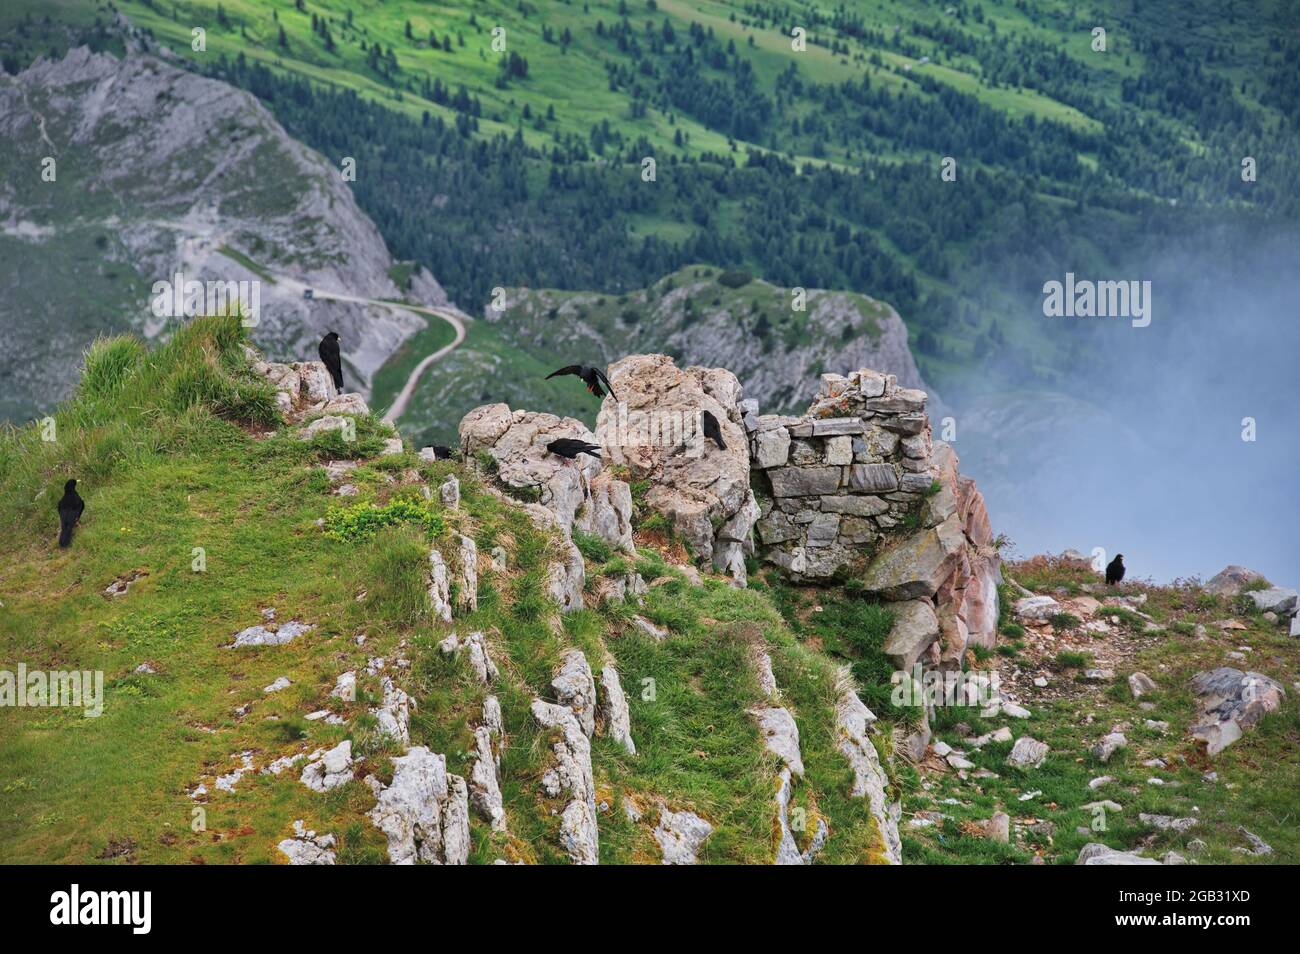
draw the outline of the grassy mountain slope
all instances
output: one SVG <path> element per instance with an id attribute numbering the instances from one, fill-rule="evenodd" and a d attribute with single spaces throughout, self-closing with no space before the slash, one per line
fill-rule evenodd
<path id="1" fill-rule="evenodd" d="M 892 620 L 853 586 L 793 587 L 772 573 L 755 574 L 747 591 L 709 575 L 693 583 L 661 525 L 638 510 L 635 561 L 580 533 L 590 588 L 633 567 L 651 584 L 644 606 L 608 603 L 561 617 L 545 594 L 543 575 L 559 543 L 457 462 L 422 463 L 408 453 L 378 458 L 385 429 L 362 417 L 353 443 L 330 433 L 305 442 L 279 425 L 271 394 L 248 367 L 235 319 L 204 319 L 152 353 L 130 339 L 103 340 L 90 352 L 78 394 L 58 412 L 53 442 L 32 427 L 0 436 L 0 479 L 9 490 L 0 513 L 0 656 L 30 670 L 101 669 L 105 679 L 104 713 L 95 719 L 69 708 L 7 708 L 0 724 L 0 858 L 6 861 L 275 862 L 295 820 L 337 836 L 340 863 L 384 862 L 385 840 L 364 816 L 375 801 L 362 776 L 388 777 L 397 747 L 376 728 L 380 673 L 391 675 L 412 697 L 411 742 L 446 754 L 449 771 L 466 775 L 484 690 L 462 657 L 446 658 L 435 647 L 448 630 L 485 632 L 502 674 L 493 686 L 506 720 L 500 773 L 510 831 L 496 834 L 474 817 L 470 861 L 562 862 L 556 818 L 537 781 L 552 757 L 528 705 L 546 697 L 563 649 L 580 647 L 594 664 L 616 663 L 628 694 L 637 756 L 599 734 L 592 742 L 603 863 L 659 861 L 651 829 L 659 806 L 696 811 L 716 828 L 701 851 L 702 862 L 768 862 L 773 855 L 775 764 L 746 711 L 763 699 L 749 659 L 755 642 L 769 650 L 784 702 L 796 715 L 807 774 L 794 795 L 809 824 L 796 835 L 804 848 L 819 818 L 830 828 L 820 862 L 878 861 L 878 834 L 861 801 L 847 797 L 852 775 L 838 750 L 833 711 L 843 665 L 881 721 L 876 743 L 904 805 L 905 860 L 912 863 L 1072 861 L 1085 841 L 1231 863 L 1296 861 L 1300 848 L 1291 823 L 1300 729 L 1292 699 L 1211 762 L 1183 734 L 1194 713 L 1186 679 L 1250 645 L 1249 665 L 1292 687 L 1300 677 L 1294 651 L 1274 623 L 1190 584 L 1103 591 L 1090 571 L 1040 559 L 1009 568 L 1016 581 L 1064 600 L 1146 595 L 1155 630 L 1127 608 L 1095 610 L 1107 631 L 1084 631 L 1075 617 L 1029 631 L 1007 617 L 998 651 L 969 661 L 1000 673 L 1032 711 L 1027 720 L 980 719 L 977 708 L 938 713 L 937 734 L 997 777 L 959 777 L 933 757 L 916 766 L 894 756 L 891 728 L 914 726 L 913 713 L 891 702 L 890 665 L 880 650 Z M 502 547 L 506 569 L 481 570 L 478 609 L 448 626 L 429 619 L 425 593 L 429 546 L 449 546 L 454 532 L 470 535 L 483 553 Z M 300 764 L 273 775 L 261 770 L 347 738 L 360 761 L 352 781 L 321 795 L 299 783 Z M 1042 768 L 1020 771 L 1003 765 L 1009 742 L 972 749 L 968 738 L 1007 724 L 1053 746 Z M 88 508 L 70 549 L 55 547 L 54 499 L 68 474 L 78 475 Z M 234 632 L 263 621 L 265 611 L 315 627 L 285 645 L 229 650 Z M 337 497 L 321 462 L 354 457 L 357 497 Z M 1121 723 L 1131 743 L 1105 766 L 1087 753 L 1095 739 Z M 419 493 L 453 473 L 463 482 L 461 508 L 450 511 Z M 997 809 L 1013 815 L 1013 840 L 1003 844 L 980 836 L 978 825 Z M 1137 819 L 1139 811 L 1199 819 L 1190 833 L 1164 833 Z M 1129 696 L 1125 676 L 1138 668 L 1154 676 L 1158 690 L 1138 703 Z M 344 671 L 359 673 L 356 703 L 329 697 Z M 1122 803 L 1099 830 L 1086 803 L 1105 798 Z M 1273 846 L 1271 856 L 1245 856 L 1243 826 Z M 1079 666 L 1112 666 L 1114 683 L 1081 681 Z M 631 623 L 640 614 L 671 634 L 659 643 Z M 1095 793 L 1086 782 L 1104 772 L 1115 780 Z M 1036 695 L 1027 680 L 1042 672 L 1051 686 Z M 216 779 L 251 765 L 225 792 Z M 304 718 L 318 709 L 337 715 L 339 724 Z M 115 581 L 131 583 L 120 596 L 104 592 Z M 281 676 L 290 686 L 265 692 Z"/>
<path id="2" fill-rule="evenodd" d="M 556 541 L 535 529 L 520 509 L 482 491 L 470 474 L 455 463 L 420 464 L 411 454 L 375 459 L 383 429 L 364 418 L 351 445 L 327 434 L 307 443 L 276 429 L 272 397 L 247 369 L 235 321 L 204 319 L 153 353 L 126 338 L 103 341 L 90 352 L 82 385 L 57 416 L 57 442 L 44 442 L 33 428 L 5 433 L 0 449 L 6 543 L 0 556 L 0 653 L 32 669 L 103 669 L 105 676 L 104 715 L 94 719 L 68 708 L 8 708 L 0 728 L 6 782 L 0 790 L 0 857 L 7 861 L 263 862 L 280 860 L 275 847 L 295 820 L 338 837 L 340 862 L 384 861 L 384 838 L 364 817 L 375 798 L 359 779 L 320 796 L 298 782 L 299 765 L 276 776 L 259 772 L 273 761 L 351 738 L 365 770 L 386 778 L 395 749 L 366 710 L 380 688 L 366 661 L 379 656 L 418 705 L 411 722 L 412 742 L 447 754 L 449 771 L 467 774 L 471 715 L 480 709 L 484 690 L 463 662 L 443 658 L 434 645 L 449 629 L 424 615 L 428 548 L 458 531 L 473 536 L 483 551 L 504 547 L 508 569 L 481 578 L 479 609 L 454 627 L 486 631 L 504 676 L 495 686 L 507 724 L 501 770 L 510 834 L 497 835 L 475 820 L 472 860 L 562 861 L 553 818 L 536 781 L 551 757 L 527 707 L 548 688 L 562 648 L 580 646 L 593 662 L 616 661 L 630 698 L 636 758 L 606 738 L 595 739 L 593 759 L 601 801 L 602 861 L 659 860 L 649 826 L 630 821 L 621 802 L 691 808 L 715 824 L 702 861 L 765 861 L 772 852 L 774 765 L 745 710 L 763 698 L 747 663 L 752 640 L 767 642 L 779 680 L 799 721 L 809 778 L 798 786 L 796 803 L 831 826 L 824 860 L 869 861 L 878 852 L 874 828 L 860 801 L 847 798 L 852 773 L 835 747 L 836 672 L 830 661 L 797 642 L 767 598 L 710 578 L 695 586 L 648 544 L 635 565 L 653 585 L 643 609 L 621 604 L 560 617 L 544 595 L 543 572 Z M 264 609 L 316 627 L 283 646 L 228 650 L 234 632 L 261 621 Z M 78 475 L 88 509 L 70 549 L 54 547 L 53 501 L 66 474 Z M 348 456 L 364 461 L 350 477 L 360 496 L 335 498 L 319 462 Z M 424 502 L 418 487 L 459 475 L 465 492 L 458 512 Z M 377 529 L 365 520 L 372 502 L 394 513 L 393 501 L 410 501 L 420 519 Z M 586 539 L 589 579 L 626 570 L 628 562 Z M 338 674 L 358 671 L 358 702 L 350 706 L 327 696 Z M 664 643 L 651 641 L 628 622 L 635 611 L 672 631 Z M 240 767 L 245 752 L 256 770 L 224 793 L 214 780 Z M 323 707 L 348 719 L 344 726 L 303 719 Z M 126 594 L 110 599 L 106 585 L 133 578 Z M 292 685 L 272 694 L 263 690 L 283 675 Z M 194 571 L 195 547 L 203 548 L 207 569 Z M 201 782 L 207 799 L 189 797 Z"/>

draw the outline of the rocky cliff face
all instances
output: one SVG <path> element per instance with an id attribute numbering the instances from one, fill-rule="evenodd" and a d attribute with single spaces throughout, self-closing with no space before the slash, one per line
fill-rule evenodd
<path id="1" fill-rule="evenodd" d="M 335 163 L 295 142 L 250 94 L 133 51 L 123 59 L 78 48 L 59 61 L 41 60 L 16 77 L 0 76 L 0 133 L 8 145 L 0 162 L 0 249 L 0 309 L 8 329 L 0 361 L 11 378 L 3 384 L 10 401 L 29 411 L 65 394 L 75 376 L 76 360 L 94 333 L 119 329 L 104 325 L 101 314 L 133 314 L 134 329 L 150 337 L 162 334 L 179 319 L 157 317 L 150 308 L 153 284 L 183 271 L 186 281 L 260 281 L 261 313 L 252 337 L 274 357 L 312 357 L 325 330 L 339 331 L 353 381 L 363 384 L 403 340 L 423 325 L 416 316 L 358 302 L 303 300 L 304 286 L 333 291 L 360 299 L 402 298 L 443 305 L 446 296 L 429 274 L 417 271 L 408 289 L 398 289 L 388 274 L 394 262 L 373 223 L 360 212 Z M 54 181 L 42 179 L 45 157 L 54 159 Z"/>
<path id="2" fill-rule="evenodd" d="M 797 407 L 822 370 L 850 371 L 866 366 L 894 374 L 905 387 L 926 388 L 909 348 L 906 327 L 892 306 L 860 294 L 813 289 L 789 289 L 708 266 L 688 266 L 646 288 L 623 295 L 508 288 L 503 308 L 486 307 L 483 318 L 504 328 L 532 348 L 564 354 L 581 354 L 608 362 L 639 352 L 664 352 L 674 357 L 678 364 L 726 368 L 736 376 L 748 396 L 777 411 Z"/>

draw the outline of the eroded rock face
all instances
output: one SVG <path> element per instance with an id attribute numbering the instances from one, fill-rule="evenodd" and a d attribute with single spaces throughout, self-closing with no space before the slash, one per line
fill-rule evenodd
<path id="1" fill-rule="evenodd" d="M 608 375 L 617 399 L 606 397 L 597 420 L 596 433 L 611 463 L 627 466 L 634 477 L 652 480 L 646 505 L 667 517 L 695 560 L 708 561 L 741 582 L 745 579 L 744 556 L 748 551 L 750 530 L 759 513 L 749 485 L 750 468 L 748 445 L 738 404 L 742 389 L 734 375 L 724 369 L 680 368 L 666 355 L 634 355 L 609 365 Z M 725 449 L 702 436 L 701 415 L 706 410 L 718 420 Z"/>
<path id="2" fill-rule="evenodd" d="M 463 865 L 467 862 L 469 843 L 467 788 L 464 779 L 447 773 L 444 756 L 421 746 L 409 748 L 404 756 L 393 757 L 394 773 L 392 783 L 378 791 L 376 805 L 369 814 L 371 821 L 387 835 L 390 861 L 394 864 L 414 864 L 418 861 L 433 864 Z"/>
<path id="3" fill-rule="evenodd" d="M 1199 714 L 1197 722 L 1189 729 L 1193 738 L 1205 743 L 1207 754 L 1215 755 L 1240 738 L 1243 733 L 1254 726 L 1264 714 L 1278 708 L 1286 693 L 1279 683 L 1257 672 L 1246 672 L 1230 667 L 1221 667 L 1196 675 L 1191 681 L 1192 690 L 1198 698 Z"/>
<path id="4" fill-rule="evenodd" d="M 889 803 L 886 793 L 888 779 L 880 762 L 875 747 L 868 736 L 869 728 L 875 717 L 854 691 L 851 680 L 845 677 L 840 688 L 841 694 L 836 709 L 837 744 L 853 770 L 854 780 L 850 795 L 865 800 L 881 837 L 883 858 L 890 864 L 902 864 L 902 848 L 897 826 L 901 805 Z"/>
<path id="5" fill-rule="evenodd" d="M 558 525 L 567 536 L 579 511 L 587 501 L 589 483 L 601 470 L 602 460 L 583 454 L 572 461 L 549 452 L 546 445 L 557 439 L 571 438 L 600 443 L 581 421 L 545 413 L 519 410 L 513 411 L 505 404 L 492 404 L 474 409 L 462 419 L 459 430 L 461 450 L 465 460 L 478 465 L 486 454 L 498 480 L 510 490 L 521 495 L 535 495 L 539 503 L 554 514 Z"/>
<path id="6" fill-rule="evenodd" d="M 561 818 L 560 833 L 561 845 L 575 864 L 597 864 L 599 857 L 599 838 L 594 784 L 590 755 L 590 743 L 575 713 L 566 706 L 534 700 L 531 709 L 534 718 L 543 728 L 555 730 L 557 735 L 551 742 L 556 761 L 542 776 L 542 790 L 548 798 L 569 798 Z"/>
<path id="7" fill-rule="evenodd" d="M 611 665 L 605 665 L 601 673 L 601 702 L 600 706 L 605 734 L 621 744 L 629 755 L 636 755 L 636 748 L 631 734 L 630 715 L 627 700 L 617 670 Z"/>
<path id="8" fill-rule="evenodd" d="M 576 524 L 579 528 L 600 538 L 616 549 L 628 553 L 636 553 L 633 541 L 632 516 L 633 504 L 629 485 L 624 481 L 616 479 L 607 473 L 600 473 L 589 482 L 589 497 L 578 515 Z"/>

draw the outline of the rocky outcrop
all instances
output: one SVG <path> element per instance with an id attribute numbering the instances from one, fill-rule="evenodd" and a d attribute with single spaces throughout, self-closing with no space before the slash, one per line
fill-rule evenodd
<path id="1" fill-rule="evenodd" d="M 628 703 L 617 671 L 613 665 L 605 665 L 601 672 L 601 700 L 600 705 L 604 734 L 622 745 L 629 755 L 636 755 L 636 747 L 632 737 Z"/>
<path id="2" fill-rule="evenodd" d="M 628 553 L 635 553 L 632 524 L 633 503 L 629 484 L 606 473 L 600 473 L 589 482 L 589 496 L 579 513 L 576 524 L 579 528 L 602 539 L 615 549 Z"/>
<path id="3" fill-rule="evenodd" d="M 571 710 L 577 718 L 585 735 L 589 738 L 594 734 L 596 721 L 597 697 L 594 677 L 584 653 L 576 648 L 563 653 L 560 669 L 551 682 L 557 701 Z"/>
<path id="4" fill-rule="evenodd" d="M 439 550 L 431 549 L 429 555 L 428 599 L 435 618 L 445 623 L 452 622 L 452 610 L 450 596 L 450 574 L 445 560 Z"/>
<path id="5" fill-rule="evenodd" d="M 551 741 L 555 762 L 542 776 L 542 790 L 548 798 L 568 798 L 561 816 L 560 843 L 574 864 L 597 864 L 599 860 L 599 837 L 594 783 L 592 772 L 589 740 L 576 715 L 567 707 L 538 699 L 533 701 L 531 711 L 538 724 L 553 733 Z"/>
<path id="6" fill-rule="evenodd" d="M 374 223 L 360 210 L 336 163 L 293 140 L 252 93 L 135 50 L 121 58 L 79 47 L 60 60 L 41 60 L 0 86 L 0 133 L 17 168 L 40 168 L 42 156 L 78 156 L 76 163 L 59 162 L 58 187 L 68 195 L 114 196 L 110 204 L 84 203 L 74 218 L 32 199 L 40 193 L 9 189 L 0 203 L 0 218 L 15 223 L 40 222 L 49 229 L 14 229 L 7 233 L 35 249 L 0 262 L 0 322 L 19 335 L 0 347 L 6 367 L 20 369 L 6 396 L 29 396 L 35 410 L 63 398 L 73 385 L 86 338 L 66 333 L 22 335 L 24 324 L 5 310 L 23 276 L 15 270 L 34 253 L 51 258 L 51 274 L 78 270 L 69 242 L 47 237 L 73 230 L 110 238 L 96 254 L 109 278 L 86 276 L 93 285 L 75 290 L 46 287 L 52 312 L 62 311 L 64 294 L 90 295 L 104 315 L 123 315 L 127 323 L 94 329 L 105 332 L 136 330 L 151 338 L 170 332 L 176 319 L 154 313 L 153 284 L 182 273 L 186 282 L 259 282 L 260 311 L 250 331 L 255 341 L 276 357 L 312 355 L 326 330 L 341 333 L 349 389 L 367 390 L 372 375 L 406 339 L 425 326 L 421 317 L 399 308 L 301 295 L 304 286 L 377 301 L 400 298 L 431 305 L 446 304 L 445 294 L 424 268 L 417 269 L 408 288 L 399 288 L 389 275 L 395 263 Z M 193 148 L 214 130 L 220 130 L 221 149 Z"/>
<path id="7" fill-rule="evenodd" d="M 474 730 L 475 741 L 474 760 L 469 779 L 472 803 L 481 816 L 489 823 L 494 831 L 503 831 L 506 827 L 506 817 L 499 781 L 500 760 L 498 747 L 503 730 L 500 706 L 496 696 L 488 696 L 484 702 L 482 723 Z"/>
<path id="8" fill-rule="evenodd" d="M 334 865 L 336 861 L 335 845 L 336 840 L 333 834 L 317 835 L 316 831 L 306 829 L 301 819 L 293 823 L 294 837 L 282 840 L 277 846 L 278 850 L 285 855 L 290 865 Z"/>
<path id="9" fill-rule="evenodd" d="M 468 536 L 458 535 L 458 547 L 456 567 L 456 585 L 455 598 L 457 610 L 464 614 L 474 612 L 478 606 L 478 574 L 477 570 L 478 552 L 475 541 Z"/>
<path id="10" fill-rule="evenodd" d="M 463 651 L 466 655 L 470 668 L 480 682 L 485 685 L 491 684 L 498 677 L 498 670 L 491 656 L 486 637 L 481 631 L 474 631 L 463 637 L 453 633 L 439 642 L 439 649 L 444 655 L 455 656 Z"/>
<path id="11" fill-rule="evenodd" d="M 840 700 L 836 707 L 837 746 L 851 765 L 854 780 L 850 793 L 853 798 L 863 798 L 879 832 L 883 859 L 890 864 L 902 864 L 902 846 L 897 826 L 902 804 L 889 802 L 886 792 L 888 780 L 875 748 L 867 734 L 876 717 L 859 699 L 847 674 L 841 674 Z"/>
<path id="12" fill-rule="evenodd" d="M 313 753 L 303 771 L 300 779 L 303 784 L 317 792 L 325 792 L 344 784 L 352 779 L 353 760 L 350 740 L 345 740 L 330 750 Z"/>
<path id="13" fill-rule="evenodd" d="M 390 862 L 402 865 L 419 863 L 461 865 L 467 862 L 470 843 L 467 787 L 463 778 L 447 773 L 445 757 L 422 746 L 411 747 L 404 755 L 392 758 L 394 772 L 391 784 L 385 787 L 372 779 L 372 787 L 376 788 L 377 803 L 369 814 L 371 820 L 387 837 Z"/>
<path id="14" fill-rule="evenodd" d="M 505 403 L 477 407 L 463 418 L 459 426 L 460 448 L 464 459 L 473 466 L 484 468 L 509 492 L 526 499 L 534 499 L 554 515 L 558 525 L 567 536 L 589 495 L 589 483 L 601 470 L 602 460 L 583 454 L 572 461 L 549 452 L 546 445 L 557 439 L 570 438 L 598 443 L 594 434 L 580 421 L 551 414 L 510 409 Z"/>
<path id="15" fill-rule="evenodd" d="M 1255 726 L 1263 715 L 1278 708 L 1285 693 L 1281 685 L 1272 679 L 1258 672 L 1246 672 L 1230 667 L 1222 667 L 1195 675 L 1191 681 L 1191 688 L 1197 699 L 1199 712 L 1197 721 L 1189 730 L 1193 738 L 1206 744 L 1207 755 L 1215 755 L 1240 738 L 1245 731 Z"/>
<path id="16" fill-rule="evenodd" d="M 645 505 L 668 518 L 675 533 L 695 560 L 707 562 L 742 583 L 746 577 L 744 558 L 751 551 L 750 532 L 759 511 L 750 486 L 749 455 L 739 407 L 742 387 L 731 372 L 717 368 L 678 368 L 668 355 L 632 355 L 610 364 L 608 374 L 616 399 L 607 396 L 597 417 L 596 434 L 611 463 L 627 467 L 633 478 L 651 480 Z M 708 412 L 718 420 L 725 448 L 702 436 L 702 413 Z"/>

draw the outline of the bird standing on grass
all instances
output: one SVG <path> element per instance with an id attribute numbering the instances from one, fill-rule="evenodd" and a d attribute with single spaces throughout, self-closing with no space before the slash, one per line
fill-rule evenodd
<path id="1" fill-rule="evenodd" d="M 343 384 L 339 335 L 335 332 L 331 331 L 321 340 L 318 350 L 320 359 L 330 371 L 336 391 L 343 392 Z"/>
<path id="2" fill-rule="evenodd" d="M 558 376 L 571 375 L 580 377 L 586 385 L 588 391 L 598 397 L 604 398 L 606 391 L 617 400 L 606 376 L 599 368 L 576 365 L 570 365 L 555 371 L 547 376 L 547 380 Z"/>
<path id="3" fill-rule="evenodd" d="M 85 508 L 84 502 L 75 489 L 77 481 L 73 479 L 68 479 L 65 484 L 65 491 L 57 506 L 61 528 L 58 543 L 60 547 L 66 548 L 71 543 L 74 527 L 79 521 Z"/>
<path id="4" fill-rule="evenodd" d="M 1114 585 L 1122 581 L 1124 577 L 1126 568 L 1123 563 L 1123 554 L 1117 554 L 1115 558 L 1106 566 L 1106 585 Z"/>
<path id="5" fill-rule="evenodd" d="M 548 451 L 570 460 L 574 460 L 580 454 L 586 454 L 598 459 L 601 457 L 599 445 L 593 444 L 583 440 L 570 438 L 562 438 L 550 442 L 547 446 Z"/>
<path id="6" fill-rule="evenodd" d="M 710 411 L 702 410 L 702 429 L 705 438 L 712 439 L 719 449 L 725 450 L 727 446 L 724 441 L 721 432 L 719 421 Z"/>

